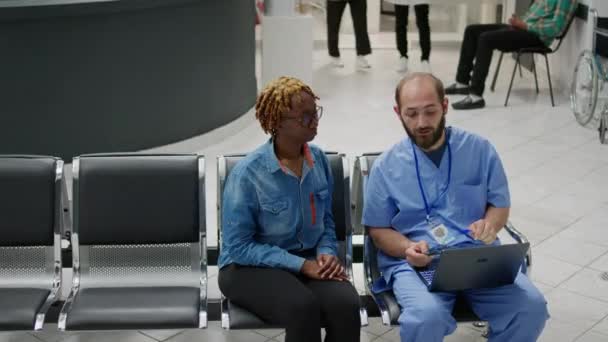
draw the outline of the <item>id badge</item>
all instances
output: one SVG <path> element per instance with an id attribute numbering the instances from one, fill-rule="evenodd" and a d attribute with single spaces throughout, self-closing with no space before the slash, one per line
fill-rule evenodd
<path id="1" fill-rule="evenodd" d="M 443 223 L 437 222 L 430 220 L 429 223 L 431 231 L 432 236 L 438 244 L 443 245 L 447 245 L 455 239 L 450 233 L 450 231 Z"/>

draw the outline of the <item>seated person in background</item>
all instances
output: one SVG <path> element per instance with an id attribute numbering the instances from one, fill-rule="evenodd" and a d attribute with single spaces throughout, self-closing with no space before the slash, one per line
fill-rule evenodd
<path id="1" fill-rule="evenodd" d="M 524 48 L 544 46 L 550 46 L 553 41 L 565 28 L 576 8 L 577 0 L 535 0 L 525 15 L 521 19 L 514 14 L 509 20 L 509 24 L 474 24 L 466 27 L 461 48 L 455 83 L 445 89 L 447 95 L 459 94 L 469 95 L 462 100 L 452 104 L 454 109 L 475 109 L 485 107 L 485 102 L 482 97 L 494 49 L 499 49 L 506 52 L 514 51 Z"/>
<path id="2" fill-rule="evenodd" d="M 225 185 L 222 212 L 223 232 L 219 268 L 219 287 L 227 298 L 270 323 L 276 323 L 286 327 L 286 341 L 321 342 L 321 318 L 326 324 L 326 341 L 359 342 L 360 332 L 359 298 L 337 256 L 337 243 L 331 205 L 333 181 L 328 161 L 323 151 L 307 144 L 315 137 L 323 109 L 314 103 L 317 98 L 309 86 L 294 78 L 282 77 L 268 84 L 256 101 L 256 116 L 265 132 L 272 134 L 269 140 L 238 163 L 229 175 Z"/>
<path id="3" fill-rule="evenodd" d="M 407 137 L 382 154 L 373 165 L 365 191 L 363 222 L 378 249 L 378 262 L 382 277 L 373 289 L 378 292 L 392 289 L 401 308 L 399 320 L 401 341 L 440 341 L 456 329 L 456 322 L 451 314 L 457 293 L 443 292 L 430 292 L 412 268 L 427 266 L 432 259 L 427 255 L 429 248 L 444 247 L 463 247 L 484 244 L 498 244 L 497 234 L 507 222 L 510 202 L 507 180 L 500 160 L 493 146 L 484 138 L 453 127 L 444 127 L 448 104 L 441 81 L 430 74 L 414 73 L 401 80 L 395 94 L 397 116 L 405 129 Z M 535 341 L 542 331 L 548 316 L 546 302 L 543 296 L 525 275 L 520 272 L 512 285 L 488 289 L 465 290 L 461 293 L 481 320 L 489 321 L 489 342 Z"/>

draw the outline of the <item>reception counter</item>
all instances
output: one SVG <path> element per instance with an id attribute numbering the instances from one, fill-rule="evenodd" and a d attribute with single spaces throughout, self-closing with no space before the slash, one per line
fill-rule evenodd
<path id="1" fill-rule="evenodd" d="M 254 105 L 256 93 L 255 65 L 254 9 L 252 1 L 234 0 L 122 0 L 116 1 L 24 0 L 0 0 L 0 153 L 52 154 L 67 159 L 82 153 L 132 151 L 168 144 L 202 134 L 236 119 Z"/>

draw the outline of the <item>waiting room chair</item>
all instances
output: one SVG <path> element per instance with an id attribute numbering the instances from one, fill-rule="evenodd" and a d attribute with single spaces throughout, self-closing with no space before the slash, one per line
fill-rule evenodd
<path id="1" fill-rule="evenodd" d="M 204 157 L 193 155 L 96 154 L 77 157 L 73 161 L 73 230 L 71 235 L 73 256 L 73 276 L 71 292 L 61 311 L 58 324 L 60 330 L 94 330 L 203 328 L 207 326 L 207 276 L 205 214 Z"/>
<path id="2" fill-rule="evenodd" d="M 520 67 L 520 75 L 521 73 L 521 68 L 520 59 L 522 54 L 532 54 L 532 71 L 534 75 L 536 89 L 536 93 L 539 94 L 539 89 L 534 54 L 538 54 L 544 56 L 546 67 L 551 100 L 551 103 L 554 108 L 555 105 L 548 59 L 548 55 L 552 54 L 557 52 L 569 30 L 570 27 L 576 16 L 573 14 L 569 20 L 565 29 L 556 38 L 551 48 L 543 45 L 536 47 L 524 48 L 514 51 L 516 62 L 514 66 L 504 106 L 507 107 L 514 79 L 517 68 Z M 498 62 L 490 89 L 494 92 L 504 53 L 514 52 L 512 51 L 501 51 Z"/>
<path id="3" fill-rule="evenodd" d="M 355 161 L 354 172 L 353 193 L 357 200 L 353 205 L 353 217 L 360 230 L 364 233 L 364 280 L 367 292 L 373 299 L 378 306 L 381 316 L 382 321 L 384 325 L 399 325 L 398 320 L 401 310 L 392 291 L 391 290 L 376 294 L 371 291 L 373 283 L 381 276 L 377 261 L 377 255 L 378 251 L 367 231 L 361 224 L 364 202 L 364 192 L 369 174 L 375 161 L 381 153 L 368 153 L 358 157 Z M 452 314 L 457 322 L 477 322 L 480 320 L 474 313 L 466 302 L 461 298 L 457 298 Z M 504 228 L 514 240 L 519 243 L 524 243 L 528 241 L 525 236 L 508 223 Z M 524 267 L 524 272 L 530 273 L 531 269 L 531 251 L 528 250 Z"/>
<path id="4" fill-rule="evenodd" d="M 0 326 L 0 330 L 42 330 L 48 308 L 57 300 L 60 293 L 62 269 L 60 243 L 60 235 L 62 222 L 61 203 L 63 184 L 63 161 L 58 158 L 43 156 L 0 155 L 0 236 Z"/>
<path id="5" fill-rule="evenodd" d="M 336 227 L 336 234 L 338 242 L 338 256 L 345 264 L 345 268 L 353 283 L 352 258 L 352 226 L 350 218 L 350 192 L 349 185 L 350 181 L 348 164 L 345 155 L 334 152 L 326 152 L 329 162 L 334 181 L 332 204 L 332 210 Z M 222 295 L 221 314 L 222 327 L 226 329 L 253 329 L 284 328 L 275 324 L 267 323 L 257 316 L 233 303 Z M 238 162 L 246 156 L 242 154 L 218 156 L 218 189 L 217 193 L 218 239 L 218 253 L 221 247 L 222 225 L 221 217 L 223 189 L 228 176 Z M 365 327 L 368 323 L 367 312 L 362 303 L 360 311 L 361 323 Z"/>

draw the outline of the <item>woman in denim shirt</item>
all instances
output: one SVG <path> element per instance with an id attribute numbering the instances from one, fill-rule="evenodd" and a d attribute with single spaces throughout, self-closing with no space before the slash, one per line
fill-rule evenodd
<path id="1" fill-rule="evenodd" d="M 321 342 L 321 320 L 326 327 L 326 341 L 359 341 L 360 333 L 359 298 L 337 257 L 337 243 L 331 205 L 333 182 L 327 159 L 321 149 L 307 144 L 315 137 L 322 110 L 315 102 L 317 98 L 310 88 L 296 78 L 282 77 L 273 81 L 263 90 L 256 103 L 256 116 L 265 132 L 273 137 L 237 164 L 229 175 L 224 188 L 222 211 L 223 232 L 220 259 L 219 285 L 222 292 L 230 300 L 268 322 L 286 326 L 286 341 Z"/>

